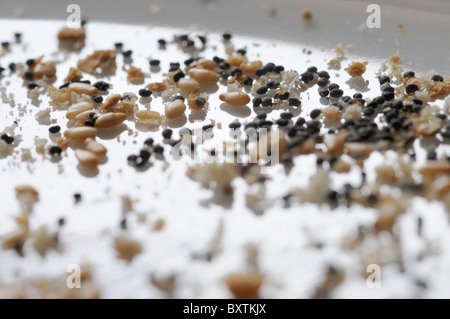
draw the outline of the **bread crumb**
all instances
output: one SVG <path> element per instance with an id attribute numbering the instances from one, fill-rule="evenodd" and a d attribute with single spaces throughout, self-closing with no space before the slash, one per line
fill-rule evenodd
<path id="1" fill-rule="evenodd" d="M 368 63 L 368 61 L 363 61 L 365 62 L 354 62 L 346 68 L 344 69 L 350 76 L 355 77 L 360 76 L 366 72 L 366 66 Z"/>

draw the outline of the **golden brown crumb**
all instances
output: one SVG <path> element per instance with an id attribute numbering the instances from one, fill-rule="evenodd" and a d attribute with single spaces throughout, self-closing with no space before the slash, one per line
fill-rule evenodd
<path id="1" fill-rule="evenodd" d="M 118 237 L 115 241 L 114 247 L 118 254 L 118 258 L 123 259 L 129 262 L 131 262 L 134 257 L 142 252 L 142 247 L 140 243 L 136 241 L 122 237 Z"/>
<path id="2" fill-rule="evenodd" d="M 148 90 L 149 89 L 153 92 L 160 92 L 158 93 L 165 91 L 167 87 L 166 83 L 162 82 L 154 82 L 147 85 Z"/>
<path id="3" fill-rule="evenodd" d="M 134 84 L 139 84 L 144 82 L 145 76 L 144 72 L 142 72 L 142 70 L 133 66 L 132 66 L 127 70 L 128 75 L 127 77 L 130 82 Z"/>
<path id="4" fill-rule="evenodd" d="M 57 36 L 60 41 L 77 41 L 84 40 L 86 36 L 86 33 L 84 28 L 72 28 L 66 27 L 59 31 Z"/>
<path id="5" fill-rule="evenodd" d="M 303 21 L 311 21 L 312 19 L 312 15 L 310 11 L 306 10 L 304 10 L 303 12 L 302 10 L 301 17 Z"/>
<path id="6" fill-rule="evenodd" d="M 264 277 L 257 271 L 252 271 L 254 272 L 232 274 L 226 278 L 225 282 L 228 287 L 230 291 L 236 299 L 259 299 L 259 291 L 262 285 Z"/>
<path id="7" fill-rule="evenodd" d="M 366 65 L 369 63 L 366 61 L 362 62 L 354 62 L 346 68 L 345 69 L 350 76 L 355 77 L 360 76 L 366 72 Z"/>
<path id="8" fill-rule="evenodd" d="M 116 64 L 115 60 L 116 56 L 116 51 L 110 50 L 98 50 L 84 59 L 79 61 L 77 65 L 78 69 L 84 72 L 91 74 L 97 74 L 97 68 L 101 67 L 103 63 L 106 63 L 106 66 L 109 73 L 114 73 L 116 69 Z"/>
<path id="9" fill-rule="evenodd" d="M 403 59 L 402 56 L 395 54 L 397 55 L 392 55 L 389 59 L 393 64 L 397 64 Z"/>
<path id="10" fill-rule="evenodd" d="M 82 72 L 79 70 L 75 68 L 71 67 L 68 74 L 64 80 L 64 81 L 69 82 L 73 82 L 80 81 L 82 78 Z"/>

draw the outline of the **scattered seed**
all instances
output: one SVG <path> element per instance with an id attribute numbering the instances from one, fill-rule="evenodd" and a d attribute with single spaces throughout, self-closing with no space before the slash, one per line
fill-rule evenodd
<path id="1" fill-rule="evenodd" d="M 59 125 L 54 125 L 56 126 L 52 126 L 49 128 L 49 132 L 52 134 L 55 134 L 59 132 L 60 132 L 61 128 Z"/>

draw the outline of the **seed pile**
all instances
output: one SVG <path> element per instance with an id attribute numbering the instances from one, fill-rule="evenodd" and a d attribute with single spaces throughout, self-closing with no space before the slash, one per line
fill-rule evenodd
<path id="1" fill-rule="evenodd" d="M 259 216 L 274 203 L 264 191 L 271 178 L 261 173 L 261 168 L 269 165 L 260 161 L 264 157 L 257 150 L 259 145 L 271 143 L 271 137 L 277 133 L 276 144 L 280 163 L 288 173 L 298 157 L 314 155 L 317 173 L 311 177 L 308 186 L 288 188 L 280 199 L 286 207 L 307 202 L 335 208 L 359 205 L 375 209 L 378 215 L 371 229 L 361 229 L 357 238 L 346 244 L 354 249 L 371 236 L 383 232 L 393 233 L 398 217 L 406 212 L 410 200 L 416 196 L 439 201 L 450 210 L 450 156 L 430 150 L 424 163 L 417 161 L 414 143 L 432 137 L 440 143 L 448 143 L 450 136 L 449 99 L 444 109 L 433 106 L 434 100 L 447 98 L 450 93 L 450 78 L 433 72 L 420 76 L 409 70 L 404 72 L 398 55 L 391 58 L 378 75 L 379 91 L 375 97 L 365 97 L 364 91 L 349 95 L 346 89 L 333 82 L 333 77 L 327 70 L 320 70 L 315 66 L 307 66 L 302 70 L 290 70 L 278 63 L 247 59 L 247 49 L 234 49 L 232 33 L 223 33 L 222 40 L 228 56 L 202 56 L 202 51 L 208 44 L 208 36 L 175 35 L 173 40 L 159 39 L 156 44 L 161 50 L 173 45 L 193 54 L 190 58 L 165 65 L 156 57 L 149 58 L 147 71 L 128 64 L 123 70 L 117 69 L 116 59 L 133 60 L 133 50 L 118 42 L 107 48 L 81 54 L 64 79 L 55 78 L 58 64 L 41 56 L 11 63 L 8 70 L 20 74 L 30 99 L 36 99 L 41 94 L 49 95 L 51 106 L 59 108 L 70 124 L 67 129 L 65 123 L 53 123 L 48 129 L 52 145 L 39 146 L 52 160 L 59 158 L 64 165 L 64 155 L 71 148 L 81 167 L 95 171 L 99 165 L 107 165 L 107 147 L 102 144 L 100 136 L 109 132 L 117 139 L 128 123 L 142 125 L 149 137 L 122 158 L 112 160 L 121 161 L 143 173 L 156 161 L 165 161 L 171 150 L 183 144 L 188 155 L 197 152 L 197 141 L 187 137 L 193 132 L 187 127 L 177 129 L 176 122 L 195 112 L 205 112 L 220 101 L 232 110 L 248 108 L 251 115 L 234 120 L 226 128 L 220 126 L 220 119 L 209 119 L 211 124 L 202 123 L 202 131 L 207 132 L 229 129 L 235 136 L 234 142 L 222 141 L 228 154 L 237 159 L 243 154 L 250 154 L 244 162 L 187 165 L 187 176 L 218 195 L 233 199 L 233 180 L 242 178 L 252 188 L 246 195 L 247 207 Z M 3 249 L 12 249 L 22 256 L 25 242 L 32 241 L 36 251 L 44 257 L 48 250 L 59 250 L 58 236 L 43 228 L 31 233 L 26 217 L 38 200 L 38 190 L 25 185 L 15 189 L 23 210 L 16 231 L 2 238 Z M 258 297 L 264 276 L 254 261 L 251 271 L 231 275 L 225 281 L 234 297 Z M 121 235 L 115 238 L 114 245 L 117 257 L 131 263 L 143 250 L 141 243 Z M 76 50 L 82 49 L 87 34 L 85 28 L 77 29 L 64 28 L 56 35 L 61 44 Z M 376 182 L 367 180 L 366 163 L 373 153 L 393 152 L 398 155 L 396 163 L 375 167 Z M 327 297 L 344 279 L 343 272 L 330 266 L 323 282 L 312 297 Z M 346 184 L 341 187 L 330 184 L 330 174 L 346 174 L 355 167 L 361 172 L 358 186 Z M 0 152 L 11 153 L 21 140 L 6 126 L 1 133 Z M 137 87 L 133 92 L 117 92 L 107 79 L 124 71 L 126 79 Z M 345 70 L 353 78 L 363 78 L 368 62 L 352 62 Z M 320 97 L 316 107 L 308 112 L 302 110 L 302 101 L 310 91 L 316 91 Z M 163 81 L 151 81 L 150 72 L 163 72 Z M 164 110 L 152 109 L 152 103 L 159 98 L 164 103 Z M 256 132 L 256 144 L 248 143 L 248 134 Z M 98 82 L 83 79 L 84 74 L 96 75 Z M 165 145 L 154 142 L 155 133 L 162 136 Z M 270 113 L 273 109 L 284 110 L 276 118 Z M 311 14 L 305 11 L 301 17 L 306 21 L 311 20 Z M 120 221 L 122 231 L 128 228 L 127 219 Z M 74 195 L 75 204 L 82 202 L 81 193 Z M 209 156 L 216 156 L 216 147 L 209 149 Z M 216 253 L 215 248 L 208 252 L 211 260 Z M 218 92 L 218 101 L 212 98 L 211 92 Z M 384 189 L 396 189 L 395 195 Z M 158 222 L 157 230 L 163 227 L 163 222 Z M 161 289 L 171 291 L 172 287 Z"/>

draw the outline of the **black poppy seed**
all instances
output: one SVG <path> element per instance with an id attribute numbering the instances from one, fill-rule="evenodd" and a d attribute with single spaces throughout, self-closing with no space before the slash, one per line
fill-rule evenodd
<path id="1" fill-rule="evenodd" d="M 103 102 L 103 97 L 99 95 L 96 94 L 92 96 L 92 100 L 96 103 L 99 104 Z"/>
<path id="2" fill-rule="evenodd" d="M 232 75 L 230 76 L 242 75 L 243 73 L 241 69 L 239 68 L 233 68 L 230 73 Z"/>
<path id="3" fill-rule="evenodd" d="M 214 126 L 212 124 L 209 124 L 202 126 L 202 130 L 205 131 L 212 129 L 213 129 Z"/>
<path id="4" fill-rule="evenodd" d="M 382 85 L 386 83 L 390 83 L 390 78 L 386 75 L 382 75 L 384 76 L 381 76 L 378 78 L 380 86 L 381 85 Z"/>
<path id="5" fill-rule="evenodd" d="M 91 84 L 91 81 L 89 80 L 79 80 L 81 81 L 76 81 L 73 83 L 80 83 Z"/>
<path id="6" fill-rule="evenodd" d="M 129 163 L 133 163 L 137 161 L 136 160 L 138 156 L 133 154 L 131 156 L 130 154 L 127 158 L 127 160 Z"/>
<path id="7" fill-rule="evenodd" d="M 80 193 L 76 193 L 73 195 L 75 202 L 76 205 L 78 203 L 81 202 L 82 198 L 82 195 Z"/>
<path id="8" fill-rule="evenodd" d="M 283 93 L 278 95 L 278 99 L 283 100 L 288 100 L 290 95 L 290 93 L 289 92 L 285 92 Z"/>
<path id="9" fill-rule="evenodd" d="M 413 84 L 408 84 L 405 88 L 405 92 L 408 94 L 413 93 L 419 90 L 419 88 L 416 84 L 412 83 Z"/>
<path id="10" fill-rule="evenodd" d="M 444 121 L 446 120 L 446 115 L 442 113 L 440 113 L 436 115 L 436 117 Z"/>
<path id="11" fill-rule="evenodd" d="M 162 154 L 164 151 L 164 147 L 160 145 L 156 145 L 153 150 L 154 152 L 154 153 L 158 154 Z"/>
<path id="12" fill-rule="evenodd" d="M 184 64 L 187 66 L 189 66 L 196 61 L 196 59 L 191 57 L 191 58 L 188 59 L 184 61 Z M 159 66 L 159 63 L 158 64 Z"/>
<path id="13" fill-rule="evenodd" d="M 268 90 L 267 86 L 263 86 L 265 85 L 262 86 L 256 90 L 256 93 L 262 95 L 267 93 L 268 91 Z"/>
<path id="14" fill-rule="evenodd" d="M 121 42 L 118 42 L 114 43 L 115 48 L 118 50 L 122 49 L 123 47 L 123 43 Z"/>
<path id="15" fill-rule="evenodd" d="M 313 66 L 312 66 L 308 68 L 307 71 L 313 73 L 317 73 L 318 71 L 317 67 Z"/>
<path id="16" fill-rule="evenodd" d="M 296 121 L 295 125 L 298 126 L 303 126 L 306 122 L 306 121 L 303 117 L 299 117 Z"/>
<path id="17" fill-rule="evenodd" d="M 160 65 L 160 60 L 156 59 L 151 59 L 149 62 L 150 66 L 156 67 Z"/>
<path id="18" fill-rule="evenodd" d="M 272 106 L 273 102 L 272 103 L 272 98 L 268 97 L 267 97 L 263 99 L 261 104 L 263 107 Z"/>
<path id="19" fill-rule="evenodd" d="M 380 105 L 384 103 L 385 101 L 384 97 L 382 96 L 378 96 L 374 98 L 373 101 L 378 105 Z"/>
<path id="20" fill-rule="evenodd" d="M 5 68 L 4 68 L 0 66 L 0 74 L 4 73 L 2 72 L 5 71 Z"/>
<path id="21" fill-rule="evenodd" d="M 219 63 L 219 68 L 223 70 L 225 70 L 231 67 L 230 63 L 226 62 L 227 61 L 223 61 Z"/>
<path id="22" fill-rule="evenodd" d="M 244 49 L 238 49 L 236 52 L 241 55 L 245 56 L 247 53 L 248 52 Z"/>
<path id="23" fill-rule="evenodd" d="M 363 95 L 360 93 L 355 93 L 353 96 L 353 98 L 358 99 L 363 98 Z"/>
<path id="24" fill-rule="evenodd" d="M 14 63 L 10 63 L 8 67 L 9 67 L 10 71 L 14 71 L 16 67 L 16 64 Z"/>
<path id="25" fill-rule="evenodd" d="M 166 139 L 170 139 L 173 133 L 172 129 L 168 128 L 164 129 L 162 132 L 162 136 Z"/>
<path id="26" fill-rule="evenodd" d="M 28 71 L 25 71 L 24 75 L 26 79 L 33 79 L 34 77 L 34 73 L 30 70 L 26 70 Z"/>
<path id="27" fill-rule="evenodd" d="M 144 144 L 148 146 L 152 146 L 154 142 L 154 139 L 150 137 L 151 138 L 147 138 L 144 142 Z"/>
<path id="28" fill-rule="evenodd" d="M 185 73 L 181 71 L 178 71 L 178 72 L 174 74 L 173 79 L 176 84 L 181 78 L 185 77 Z"/>
<path id="29" fill-rule="evenodd" d="M 184 42 L 183 43 L 184 46 L 187 47 L 192 47 L 196 44 L 195 43 L 193 40 L 189 39 Z"/>
<path id="30" fill-rule="evenodd" d="M 288 125 L 289 124 L 289 120 L 281 118 L 276 120 L 276 124 L 281 127 L 284 127 Z"/>
<path id="31" fill-rule="evenodd" d="M 411 102 L 413 102 L 415 104 L 419 105 L 423 105 L 423 101 L 419 99 L 414 98 L 414 99 L 411 100 Z"/>
<path id="32" fill-rule="evenodd" d="M 258 77 L 266 74 L 268 72 L 263 68 L 261 69 L 256 69 L 255 72 L 256 76 L 258 76 Z"/>
<path id="33" fill-rule="evenodd" d="M 282 112 L 280 115 L 281 118 L 289 120 L 294 116 L 291 112 Z"/>
<path id="34" fill-rule="evenodd" d="M 232 37 L 233 36 L 229 33 L 223 33 L 222 36 L 223 39 L 226 40 L 230 40 Z"/>
<path id="35" fill-rule="evenodd" d="M 266 84 L 267 88 L 271 89 L 275 89 L 275 88 L 279 87 L 280 83 L 281 82 L 275 81 L 270 80 L 270 82 L 269 80 Z"/>
<path id="36" fill-rule="evenodd" d="M 26 60 L 26 65 L 28 66 L 32 66 L 35 62 L 35 60 L 33 59 L 30 59 Z"/>
<path id="37" fill-rule="evenodd" d="M 142 149 L 141 148 L 139 155 L 144 161 L 148 161 L 150 158 L 151 154 L 148 150 Z"/>
<path id="38" fill-rule="evenodd" d="M 363 107 L 365 105 L 366 101 L 366 100 L 362 98 L 358 98 L 356 99 Z"/>
<path id="39" fill-rule="evenodd" d="M 260 112 L 257 116 L 258 119 L 263 120 L 267 118 L 267 113 L 263 112 L 261 114 Z"/>
<path id="40" fill-rule="evenodd" d="M 147 163 L 148 162 L 148 158 L 147 160 L 144 158 L 140 156 L 137 156 L 137 157 L 134 163 L 134 166 L 138 168 L 144 167 Z"/>
<path id="41" fill-rule="evenodd" d="M 59 132 L 60 132 L 61 128 L 59 125 L 57 125 L 49 127 L 49 131 L 51 134 L 55 134 Z"/>
<path id="42" fill-rule="evenodd" d="M 415 76 L 415 72 L 411 71 L 406 71 L 408 72 L 404 72 L 402 76 L 404 77 L 402 78 L 411 78 Z"/>
<path id="43" fill-rule="evenodd" d="M 58 226 L 62 227 L 63 226 L 65 225 L 65 219 L 66 218 L 62 217 L 60 218 L 59 218 L 57 222 Z"/>
<path id="44" fill-rule="evenodd" d="M 445 81 L 444 80 L 443 76 L 439 75 L 433 75 L 431 78 L 432 81 L 441 82 Z"/>
<path id="45" fill-rule="evenodd" d="M 5 141 L 7 145 L 8 144 L 12 144 L 14 141 L 14 137 L 12 136 L 7 135 L 9 134 L 3 133 L 0 137 L 0 139 Z"/>
<path id="46" fill-rule="evenodd" d="M 223 70 L 220 70 L 219 72 L 220 76 L 224 79 L 227 79 L 230 75 L 229 73 Z"/>
<path id="47" fill-rule="evenodd" d="M 93 127 L 95 127 L 95 123 L 94 120 L 87 120 L 84 122 L 84 126 Z"/>
<path id="48" fill-rule="evenodd" d="M 165 46 L 167 44 L 166 40 L 162 39 L 158 39 L 158 44 L 161 46 Z"/>
<path id="49" fill-rule="evenodd" d="M 283 71 L 284 71 L 284 66 L 280 65 L 278 65 L 274 67 L 274 72 L 279 74 L 280 73 Z"/>
<path id="50" fill-rule="evenodd" d="M 213 59 L 213 61 L 217 63 L 218 64 L 219 64 L 224 61 L 224 59 L 217 56 L 214 56 Z"/>
<path id="51" fill-rule="evenodd" d="M 264 68 L 266 71 L 267 72 L 273 72 L 275 68 L 275 64 L 271 62 L 267 63 L 264 67 Z"/>
<path id="52" fill-rule="evenodd" d="M 255 129 L 258 128 L 258 123 L 256 122 L 250 122 L 246 124 L 245 123 L 244 129 L 246 130 L 251 128 Z"/>
<path id="53" fill-rule="evenodd" d="M 314 74 L 311 72 L 308 71 L 306 72 L 301 75 L 301 79 L 304 83 L 308 83 L 314 79 Z"/>
<path id="54" fill-rule="evenodd" d="M 28 89 L 32 90 L 33 89 L 37 87 L 39 87 L 39 85 L 34 82 L 30 82 L 28 85 Z"/>
<path id="55" fill-rule="evenodd" d="M 170 72 L 175 72 L 179 70 L 180 68 L 176 66 L 170 66 L 169 71 Z"/>
<path id="56" fill-rule="evenodd" d="M 437 155 L 436 151 L 432 150 L 428 152 L 427 155 L 427 160 L 435 160 L 437 159 Z"/>
<path id="57" fill-rule="evenodd" d="M 341 97 L 343 94 L 344 93 L 343 90 L 339 89 L 333 89 L 331 90 L 330 91 L 330 96 L 336 98 Z"/>
<path id="58" fill-rule="evenodd" d="M 203 45 L 205 45 L 207 41 L 207 40 L 206 36 L 202 35 L 198 35 L 197 37 Z"/>
<path id="59" fill-rule="evenodd" d="M 62 151 L 61 147 L 57 146 L 51 146 L 49 149 L 49 154 L 53 156 L 58 155 L 58 156 L 61 155 Z"/>
<path id="60" fill-rule="evenodd" d="M 288 101 L 289 105 L 292 106 L 293 106 L 297 107 L 301 105 L 301 101 L 297 98 L 289 98 Z"/>
<path id="61" fill-rule="evenodd" d="M 94 119 L 95 118 L 97 114 L 95 112 L 91 112 L 90 114 L 89 112 L 89 117 L 90 119 Z"/>
<path id="62" fill-rule="evenodd" d="M 370 108 L 366 108 L 363 112 L 364 115 L 369 117 L 373 115 L 375 113 L 374 109 Z"/>
<path id="63" fill-rule="evenodd" d="M 339 89 L 340 87 L 339 85 L 335 83 L 330 83 L 332 84 L 329 84 L 328 88 L 330 91 L 334 89 Z"/>
<path id="64" fill-rule="evenodd" d="M 382 97 L 387 101 L 389 101 L 393 99 L 394 99 L 395 95 L 395 93 L 393 92 L 383 91 L 382 93 Z"/>
<path id="65" fill-rule="evenodd" d="M 273 125 L 273 122 L 271 121 L 265 120 L 261 120 L 259 121 L 258 122 L 258 126 L 261 127 L 269 127 Z"/>
<path id="66" fill-rule="evenodd" d="M 243 82 L 244 85 L 248 86 L 253 84 L 253 79 L 249 77 L 246 77 Z"/>
<path id="67" fill-rule="evenodd" d="M 422 108 L 422 106 L 420 105 L 414 105 L 412 109 L 412 112 L 415 113 L 420 113 L 420 112 Z"/>
<path id="68" fill-rule="evenodd" d="M 181 95 L 177 95 L 173 97 L 172 96 L 172 101 L 179 100 L 185 101 L 185 98 Z"/>
<path id="69" fill-rule="evenodd" d="M 128 50 L 123 52 L 122 53 L 123 57 L 128 58 L 129 56 L 130 58 L 133 52 L 132 50 Z"/>
<path id="70" fill-rule="evenodd" d="M 70 84 L 70 82 L 66 82 L 60 86 L 59 85 L 59 89 L 67 88 Z"/>
<path id="71" fill-rule="evenodd" d="M 319 78 L 317 82 L 317 83 L 319 87 L 323 87 L 327 86 L 328 82 L 328 80 L 324 78 Z"/>
<path id="72" fill-rule="evenodd" d="M 257 107 L 261 105 L 262 103 L 262 98 L 260 97 L 254 97 L 252 103 L 253 103 L 253 107 Z"/>
<path id="73" fill-rule="evenodd" d="M 389 85 L 391 84 L 385 84 L 381 86 L 381 91 L 384 92 L 395 92 L 395 89 L 391 86 Z"/>
<path id="74" fill-rule="evenodd" d="M 22 35 L 20 32 L 16 32 L 15 34 L 14 32 L 14 36 L 17 41 L 21 39 Z"/>
<path id="75" fill-rule="evenodd" d="M 328 79 L 326 80 L 330 79 L 330 76 L 328 72 L 326 71 L 320 71 L 318 74 L 319 77 L 321 78 Z"/>
<path id="76" fill-rule="evenodd" d="M 373 100 L 369 102 L 368 102 L 366 106 L 369 108 L 377 108 L 378 104 Z"/>
<path id="77" fill-rule="evenodd" d="M 310 117 L 313 119 L 317 118 L 321 113 L 321 110 L 319 109 L 313 109 L 310 113 Z"/>
<path id="78" fill-rule="evenodd" d="M 206 104 L 206 100 L 202 97 L 196 97 L 195 100 L 194 100 L 197 106 L 202 107 Z"/>
<path id="79" fill-rule="evenodd" d="M 98 89 L 100 91 L 105 91 L 109 89 L 109 84 L 103 81 L 99 81 L 92 84 L 92 85 Z"/>
<path id="80" fill-rule="evenodd" d="M 344 95 L 343 100 L 345 103 L 348 103 L 353 99 L 349 96 L 345 96 Z"/>
<path id="81" fill-rule="evenodd" d="M 238 121 L 236 120 L 234 121 L 229 124 L 229 128 L 232 129 L 237 129 L 241 127 L 241 123 Z"/>

